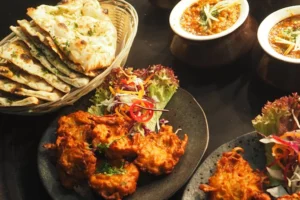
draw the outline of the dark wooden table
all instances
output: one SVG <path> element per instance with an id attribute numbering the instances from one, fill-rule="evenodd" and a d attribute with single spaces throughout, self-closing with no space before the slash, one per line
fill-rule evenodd
<path id="1" fill-rule="evenodd" d="M 175 59 L 169 51 L 169 46 L 172 36 L 172 32 L 169 27 L 168 19 L 170 11 L 155 8 L 146 0 L 128 0 L 136 9 L 139 16 L 139 26 L 138 33 L 128 59 L 127 65 L 139 68 L 158 63 L 172 67 L 179 78 L 181 87 L 190 92 L 200 103 L 206 113 L 210 131 L 210 142 L 204 158 L 220 145 L 238 136 L 253 130 L 251 120 L 259 113 L 261 108 L 267 100 L 272 100 L 288 93 L 267 85 L 258 78 L 255 72 L 255 63 L 249 56 L 251 52 L 231 65 L 216 69 L 204 70 L 193 68 Z M 41 136 L 53 119 L 58 115 L 59 111 L 41 116 L 16 116 L 4 114 L 0 114 L 0 199 L 19 200 L 46 200 L 50 198 L 43 187 L 38 175 L 36 159 L 37 146 Z M 9 33 L 9 25 L 15 25 L 17 19 L 25 18 L 26 8 L 40 4 L 56 4 L 55 0 L 9 0 L 1 1 L 0 24 L 0 39 Z M 299 1 L 291 0 L 282 1 L 270 0 L 249 0 L 251 13 L 258 23 L 271 12 L 285 6 L 299 4 Z M 183 187 L 170 199 L 181 199 Z"/>

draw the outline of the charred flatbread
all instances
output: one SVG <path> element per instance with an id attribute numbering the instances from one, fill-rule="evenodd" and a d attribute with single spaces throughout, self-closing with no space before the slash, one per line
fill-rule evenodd
<path id="1" fill-rule="evenodd" d="M 21 70 L 17 67 L 12 64 L 6 64 L 4 65 L 0 64 L 0 76 L 1 76 L 5 77 L 14 81 L 28 86 L 32 88 L 32 89 L 50 92 L 54 90 L 55 89 L 42 79 L 36 76 L 31 75 L 26 72 Z"/>
<path id="2" fill-rule="evenodd" d="M 0 97 L 0 107 L 9 107 L 14 106 L 12 107 L 24 106 L 28 106 L 35 105 L 39 104 L 39 100 L 35 97 L 27 97 L 22 99 L 16 100 L 12 100 L 6 97 Z"/>
<path id="3" fill-rule="evenodd" d="M 48 48 L 44 46 L 45 45 L 39 46 L 37 43 L 39 42 L 34 41 L 27 37 L 27 36 L 19 27 L 15 27 L 11 26 L 11 30 L 22 40 L 26 43 L 30 50 L 31 55 L 35 58 L 40 61 L 42 65 L 54 74 L 63 81 L 77 88 L 83 87 L 83 86 L 87 85 L 90 81 L 88 77 L 84 77 L 81 75 L 75 73 L 70 70 L 62 63 L 62 65 L 61 64 L 60 62 L 58 57 L 57 57 L 53 59 L 52 56 L 55 57 L 51 51 L 52 50 L 45 50 Z M 56 64 L 57 66 L 61 66 L 59 69 L 55 68 L 52 64 Z M 43 47 L 39 50 L 36 46 Z M 45 54 L 46 54 L 50 55 L 46 58 Z M 62 74 L 62 70 L 65 73 L 65 74 Z M 49 60 L 54 61 L 50 63 Z M 68 73 L 69 76 L 64 75 Z M 58 59 L 56 63 L 55 59 Z M 44 51 L 42 48 L 45 48 Z"/>
<path id="4" fill-rule="evenodd" d="M 117 38 L 117 32 L 108 15 L 104 13 L 98 1 L 96 0 L 65 0 L 55 6 L 41 5 L 36 8 L 29 8 L 27 13 L 34 21 L 38 25 L 49 34 L 59 48 L 73 63 L 78 64 L 84 72 L 88 72 L 107 67 L 112 63 L 115 57 Z"/>
<path id="5" fill-rule="evenodd" d="M 10 93 L 22 96 L 25 96 L 34 97 L 48 101 L 55 101 L 59 100 L 62 96 L 62 94 L 56 90 L 52 92 L 38 91 L 29 89 L 23 85 L 12 81 L 8 79 L 2 78 L 0 80 L 0 90 Z"/>
<path id="6" fill-rule="evenodd" d="M 42 29 L 32 21 L 30 22 L 24 19 L 23 20 L 19 20 L 17 21 L 21 28 L 25 30 L 30 35 L 34 37 L 36 37 L 44 44 L 49 47 L 62 59 L 65 57 L 56 45 L 52 38 L 51 38 L 49 34 Z"/>
<path id="7" fill-rule="evenodd" d="M 45 68 L 39 63 L 34 60 L 30 53 L 29 49 L 24 42 L 20 40 L 15 40 L 17 41 L 10 42 L 3 45 L 0 49 L 0 57 L 1 57 L 11 62 L 25 71 L 33 75 L 35 75 L 45 80 L 46 81 L 51 85 L 57 89 L 63 92 L 68 93 L 71 89 L 71 87 L 58 79 L 57 77 Z"/>

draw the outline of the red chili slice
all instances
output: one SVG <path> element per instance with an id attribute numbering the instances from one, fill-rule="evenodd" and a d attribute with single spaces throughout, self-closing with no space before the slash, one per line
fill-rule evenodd
<path id="1" fill-rule="evenodd" d="M 134 101 L 130 108 L 130 114 L 132 118 L 133 119 L 138 122 L 146 122 L 150 120 L 153 116 L 154 112 L 152 109 L 154 108 L 154 105 L 150 102 L 143 100 L 138 100 Z M 142 108 L 143 107 L 145 108 Z"/>

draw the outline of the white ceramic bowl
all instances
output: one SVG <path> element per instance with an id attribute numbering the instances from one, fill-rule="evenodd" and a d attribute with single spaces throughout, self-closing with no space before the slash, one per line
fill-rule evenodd
<path id="1" fill-rule="evenodd" d="M 257 35 L 259 43 L 264 50 L 264 51 L 270 55 L 275 58 L 286 62 L 298 64 L 300 63 L 300 59 L 292 58 L 280 54 L 274 50 L 269 42 L 269 33 L 273 26 L 277 24 L 279 22 L 285 19 L 295 15 L 299 15 L 300 13 L 300 5 L 298 6 L 293 6 L 284 8 L 272 13 L 263 20 L 259 27 Z"/>
<path id="2" fill-rule="evenodd" d="M 231 33 L 243 24 L 247 18 L 249 13 L 249 5 L 247 0 L 241 0 L 241 10 L 240 15 L 238 19 L 234 25 L 224 31 L 223 31 L 219 33 L 207 36 L 201 36 L 195 35 L 189 32 L 188 32 L 181 27 L 180 20 L 185 10 L 193 4 L 200 0 L 181 0 L 173 9 L 170 15 L 169 22 L 172 29 L 176 34 L 186 39 L 197 41 L 206 40 L 211 40 L 216 39 L 222 37 Z"/>

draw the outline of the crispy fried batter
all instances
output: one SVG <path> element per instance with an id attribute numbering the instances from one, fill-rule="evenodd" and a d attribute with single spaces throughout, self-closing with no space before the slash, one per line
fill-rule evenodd
<path id="1" fill-rule="evenodd" d="M 99 145 L 106 145 L 108 149 L 105 150 L 108 157 L 116 159 L 125 156 L 135 156 L 135 151 L 132 145 L 132 140 L 127 135 L 131 126 L 131 121 L 128 121 L 124 118 L 117 115 L 95 116 L 83 111 L 77 111 L 66 116 L 62 116 L 59 120 L 59 126 L 57 132 L 58 136 L 70 136 L 79 140 L 84 141 L 91 142 L 94 149 L 97 149 Z"/>
<path id="2" fill-rule="evenodd" d="M 78 182 L 84 179 L 86 179 L 94 173 L 96 168 L 96 158 L 93 152 L 89 148 L 87 143 L 79 140 L 76 140 L 71 137 L 58 137 L 58 158 L 57 167 L 59 171 L 61 181 L 64 186 L 68 188 L 72 188 Z"/>
<path id="3" fill-rule="evenodd" d="M 278 198 L 277 200 L 300 200 L 300 192 L 296 193 L 295 193 L 291 195 L 285 195 Z"/>
<path id="4" fill-rule="evenodd" d="M 136 189 L 137 181 L 139 176 L 139 172 L 136 166 L 132 163 L 125 163 L 123 173 L 119 174 L 111 174 L 97 173 L 91 176 L 89 180 L 90 185 L 95 191 L 106 199 L 117 200 L 121 200 L 123 197 L 133 193 Z M 114 164 L 111 165 L 115 166 Z"/>
<path id="5" fill-rule="evenodd" d="M 95 127 L 92 132 L 92 145 L 95 149 L 100 145 L 106 145 L 107 149 L 106 150 L 106 156 L 114 159 L 121 158 L 125 156 L 131 156 L 135 155 L 135 152 L 132 140 L 128 135 L 129 130 L 131 126 L 131 122 L 126 120 L 123 118 L 116 115 L 112 115 L 107 117 L 107 121 L 97 121 L 98 124 Z"/>
<path id="6" fill-rule="evenodd" d="M 218 161 L 216 173 L 211 177 L 209 179 L 209 185 L 203 184 L 200 185 L 200 189 L 206 192 L 210 192 L 210 199 L 213 200 L 249 200 L 270 200 L 269 196 L 263 192 L 263 183 L 266 178 L 266 176 L 258 171 L 254 171 L 246 160 L 239 154 L 244 151 L 241 147 L 236 147 L 230 152 L 223 153 L 222 158 Z"/>
<path id="7" fill-rule="evenodd" d="M 142 171 L 146 171 L 152 174 L 157 175 L 166 174 L 171 173 L 175 166 L 178 162 L 180 157 L 184 154 L 185 149 L 188 139 L 188 137 L 185 133 L 183 141 L 172 131 L 172 126 L 163 125 L 158 133 L 150 133 L 144 137 L 139 134 L 134 135 L 134 139 L 137 146 L 138 146 L 137 151 L 137 157 L 134 162 Z"/>
<path id="8" fill-rule="evenodd" d="M 139 171 L 136 165 L 143 171 L 157 175 L 170 173 L 178 162 L 180 158 L 184 153 L 188 138 L 186 134 L 182 141 L 173 131 L 171 126 L 162 126 L 158 133 L 151 133 L 145 136 L 136 133 L 133 137 L 129 135 L 129 131 L 133 125 L 132 121 L 117 115 L 95 116 L 82 111 L 78 111 L 63 117 L 59 118 L 59 126 L 57 130 L 57 136 L 55 144 L 45 144 L 44 147 L 51 150 L 56 150 L 57 160 L 57 167 L 60 179 L 63 185 L 68 188 L 73 188 L 84 180 L 88 180 L 91 187 L 98 193 L 106 199 L 114 199 L 119 200 L 135 191 L 139 175 Z M 115 173 L 114 169 L 110 169 L 109 174 L 96 170 L 97 162 L 104 162 L 95 157 L 102 153 L 108 158 L 115 161 L 110 161 L 112 166 L 118 166 L 121 159 L 131 157 L 136 157 L 134 163 L 125 163 L 122 173 Z"/>
<path id="9" fill-rule="evenodd" d="M 66 116 L 63 116 L 59 119 L 58 124 L 57 135 L 60 136 L 71 136 L 79 140 L 86 141 L 89 137 L 92 130 L 95 125 L 95 121 L 93 119 L 93 115 L 90 114 L 86 112 L 81 111 L 77 111 Z"/>

